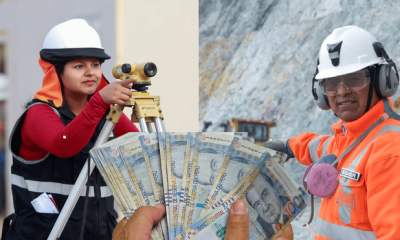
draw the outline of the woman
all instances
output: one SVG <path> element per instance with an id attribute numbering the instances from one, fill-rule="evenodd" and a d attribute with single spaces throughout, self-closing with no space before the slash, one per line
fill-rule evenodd
<path id="1" fill-rule="evenodd" d="M 100 132 L 105 121 L 104 117 L 112 104 L 122 104 L 130 98 L 132 94 L 130 88 L 135 79 L 114 82 L 109 85 L 102 74 L 101 63 L 110 58 L 103 50 L 98 33 L 82 19 L 73 19 L 55 26 L 46 36 L 43 47 L 40 53 L 39 63 L 45 74 L 43 81 L 43 88 L 36 93 L 33 100 L 27 105 L 27 109 L 16 123 L 10 138 L 10 147 L 13 154 L 12 177 L 12 188 L 15 212 L 13 220 L 5 239 L 47 239 L 50 232 L 58 216 L 58 213 L 49 213 L 35 210 L 31 202 L 44 192 L 52 195 L 55 203 L 61 211 L 70 192 Z M 116 224 L 117 215 L 114 209 L 114 200 L 96 167 L 88 179 L 89 192 L 85 225 L 83 234 L 85 239 L 111 239 L 112 232 Z M 82 193 L 65 227 L 60 239 L 79 239 L 83 220 L 85 193 Z M 123 114 L 114 129 L 114 135 L 117 137 L 127 132 L 139 130 Z"/>

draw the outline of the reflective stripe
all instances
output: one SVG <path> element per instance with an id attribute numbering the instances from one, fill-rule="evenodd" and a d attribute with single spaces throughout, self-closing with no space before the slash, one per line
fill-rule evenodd
<path id="1" fill-rule="evenodd" d="M 372 231 L 366 231 L 354 228 L 348 227 L 343 226 L 331 223 L 328 222 L 322 219 L 319 219 L 319 235 L 328 238 L 336 240 L 363 239 L 361 240 L 376 239 L 376 234 Z"/>
<path id="2" fill-rule="evenodd" d="M 322 156 L 324 156 L 326 154 L 328 145 L 333 138 L 333 136 L 329 137 L 329 138 L 325 140 L 324 145 L 323 143 Z"/>
<path id="3" fill-rule="evenodd" d="M 339 217 L 342 222 L 346 224 L 350 224 L 351 222 L 351 208 L 349 206 L 345 206 L 341 204 L 339 204 Z M 351 194 L 352 188 L 353 187 L 349 187 L 343 186 L 342 189 L 342 191 L 348 194 Z"/>
<path id="4" fill-rule="evenodd" d="M 319 159 L 318 158 L 317 150 L 322 136 L 319 136 L 315 138 L 308 144 L 309 152 L 310 156 L 313 162 L 315 162 Z"/>
<path id="5" fill-rule="evenodd" d="M 40 192 L 40 193 L 44 192 L 48 193 L 64 195 L 68 196 L 70 193 L 74 185 L 68 184 L 64 184 L 52 182 L 44 182 L 29 180 L 25 180 L 23 177 L 13 174 L 11 176 L 11 184 L 26 189 L 31 192 Z M 107 197 L 112 196 L 110 189 L 106 186 L 100 187 L 101 197 Z M 95 197 L 94 191 L 94 187 L 90 185 L 89 190 L 89 197 Z M 82 192 L 79 196 L 86 196 L 86 187 L 84 187 Z"/>

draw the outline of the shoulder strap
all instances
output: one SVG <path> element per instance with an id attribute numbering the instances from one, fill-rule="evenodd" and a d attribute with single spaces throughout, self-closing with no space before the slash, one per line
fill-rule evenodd
<path id="1" fill-rule="evenodd" d="M 14 137 L 19 136 L 21 136 L 22 126 L 26 116 L 27 111 L 32 107 L 36 105 L 41 104 L 51 107 L 58 116 L 61 117 L 59 112 L 55 108 L 50 106 L 49 104 L 42 102 L 35 102 L 31 104 L 30 104 L 21 115 L 16 122 L 11 132 L 8 143 L 8 147 L 14 158 L 19 161 L 26 164 L 35 164 L 42 161 L 47 158 L 50 153 L 49 153 L 42 159 L 35 161 L 27 161 L 22 158 L 18 156 L 19 148 L 21 145 L 21 139 L 17 139 Z"/>

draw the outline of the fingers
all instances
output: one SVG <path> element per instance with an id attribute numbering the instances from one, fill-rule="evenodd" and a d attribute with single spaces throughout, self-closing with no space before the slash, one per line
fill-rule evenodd
<path id="1" fill-rule="evenodd" d="M 163 204 L 158 204 L 154 207 L 146 206 L 138 208 L 129 220 L 125 223 L 121 221 L 117 226 L 113 233 L 113 240 L 127 240 L 148 239 L 152 239 L 150 234 L 154 226 L 155 225 L 160 222 L 163 217 L 165 213 L 165 208 Z M 122 225 L 119 227 L 120 223 Z"/>
<path id="2" fill-rule="evenodd" d="M 248 240 L 249 238 L 249 213 L 248 209 L 247 204 L 245 201 L 241 200 L 236 200 L 232 205 L 229 214 L 227 223 L 226 236 L 225 240 Z"/>
<path id="3" fill-rule="evenodd" d="M 121 81 L 115 81 L 111 83 L 99 91 L 99 92 L 105 103 L 109 104 L 110 105 L 114 104 L 118 104 L 122 105 L 131 98 L 132 94 L 132 91 L 127 87 L 132 86 L 132 82 L 136 81 L 136 77 L 132 79 L 128 79 Z"/>
<path id="4" fill-rule="evenodd" d="M 136 78 L 132 78 L 126 79 L 122 81 L 120 81 L 121 85 L 125 87 L 130 88 L 132 87 L 133 83 L 134 82 L 138 79 L 135 77 Z"/>

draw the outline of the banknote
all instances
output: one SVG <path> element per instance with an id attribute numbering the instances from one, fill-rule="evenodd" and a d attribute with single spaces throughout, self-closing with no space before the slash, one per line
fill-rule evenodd
<path id="1" fill-rule="evenodd" d="M 153 188 L 151 182 L 151 178 L 153 175 L 152 171 L 149 173 L 148 169 L 151 165 L 148 160 L 147 163 L 142 150 L 142 146 L 140 140 L 131 142 L 121 146 L 118 149 L 119 154 L 120 154 L 131 179 L 135 186 L 138 191 L 138 196 L 141 201 L 142 205 L 147 206 L 152 206 L 157 203 L 154 196 Z M 163 228 L 162 230 L 161 224 L 157 224 L 153 231 L 155 239 L 164 239 Z"/>
<path id="2" fill-rule="evenodd" d="M 162 182 L 164 194 L 164 199 L 166 210 L 166 216 L 168 227 L 171 224 L 169 216 L 171 215 L 169 211 L 169 207 L 171 200 L 169 196 L 168 189 L 168 184 L 167 175 L 168 177 L 167 170 L 167 166 L 166 145 L 166 137 L 165 139 L 166 134 L 162 132 L 158 132 L 157 135 L 158 136 L 159 150 L 160 161 L 161 169 Z"/>
<path id="3" fill-rule="evenodd" d="M 156 133 L 152 133 L 144 136 L 140 136 L 140 141 L 142 148 L 144 157 L 146 162 L 147 168 L 154 194 L 155 201 L 158 203 L 165 204 L 164 199 L 162 183 L 161 168 L 161 164 L 159 151 L 158 138 Z M 164 236 L 165 239 L 169 239 L 168 232 L 167 222 L 166 217 L 162 219 L 161 224 Z"/>
<path id="4" fill-rule="evenodd" d="M 108 176 L 112 174 L 111 173 L 107 173 L 104 168 L 102 162 L 103 162 L 98 155 L 97 149 L 93 148 L 90 152 L 91 157 L 94 162 L 104 180 L 112 193 L 120 209 L 124 216 L 128 219 L 132 215 L 134 210 L 130 211 L 130 210 L 127 206 L 127 204 L 123 202 L 118 189 L 117 188 L 117 184 L 113 182 L 112 176 Z"/>
<path id="5" fill-rule="evenodd" d="M 185 222 L 184 227 L 191 225 L 198 217 L 208 196 L 212 186 L 220 170 L 231 143 L 235 136 L 219 133 L 205 132 L 196 137 L 197 143 L 194 150 L 190 178 L 189 191 L 190 198 L 186 204 L 185 215 Z"/>
<path id="6" fill-rule="evenodd" d="M 189 196 L 188 192 L 190 181 L 190 177 L 192 161 L 195 144 L 195 140 L 198 133 L 194 132 L 189 132 L 187 136 L 187 142 L 184 163 L 183 168 L 182 181 L 180 193 L 179 209 L 178 218 L 178 226 L 176 231 L 176 235 L 179 235 L 183 230 L 185 219 L 186 202 L 188 201 Z"/>
<path id="7" fill-rule="evenodd" d="M 247 173 L 252 172 L 257 165 L 257 162 L 264 153 L 268 153 L 268 157 L 274 157 L 274 159 L 280 159 L 288 157 L 285 154 L 277 152 L 271 149 L 266 148 L 252 143 L 243 139 L 235 137 L 230 147 L 219 172 L 207 198 L 205 201 L 204 205 L 199 217 L 203 217 L 207 210 L 219 199 L 221 199 L 237 185 Z"/>
<path id="8" fill-rule="evenodd" d="M 215 208 L 212 212 L 185 229 L 183 234 L 186 240 L 195 238 L 200 239 L 222 239 L 225 234 L 226 222 L 230 207 L 234 200 L 238 199 L 242 199 L 246 201 L 249 207 L 250 227 L 250 239 L 274 239 L 279 236 L 290 223 L 306 206 L 302 193 L 297 186 L 277 163 L 277 159 L 268 158 L 260 163 L 248 181 L 240 188 L 235 187 L 231 192 L 226 195 L 224 203 Z M 265 153 L 262 158 L 268 157 Z"/>
<path id="9" fill-rule="evenodd" d="M 183 171 L 185 155 L 186 150 L 187 146 L 187 139 L 188 133 L 173 132 L 171 133 L 166 133 L 167 172 L 168 174 L 168 191 L 172 201 L 169 206 L 170 218 L 170 223 L 172 223 L 168 227 L 170 234 L 170 238 L 173 239 L 176 237 L 178 229 L 178 220 L 179 206 L 181 185 L 183 176 Z"/>
<path id="10" fill-rule="evenodd" d="M 251 174 L 247 175 L 247 179 L 242 179 L 240 183 L 237 184 L 225 197 L 225 201 L 217 206 L 213 207 L 213 210 L 207 215 L 199 219 L 194 223 L 186 228 L 179 237 L 178 240 L 189 239 L 193 239 L 197 237 L 202 235 L 208 238 L 198 238 L 201 239 L 223 239 L 225 235 L 227 217 L 232 203 L 238 199 L 244 199 L 246 194 L 247 189 L 252 185 L 265 161 L 267 156 L 266 154 L 259 159 L 258 165 Z M 212 225 L 210 230 L 210 225 Z"/>
<path id="11" fill-rule="evenodd" d="M 100 152 L 104 162 L 110 169 L 119 185 L 120 192 L 122 200 L 130 209 L 134 211 L 141 206 L 139 199 L 137 195 L 137 190 L 134 186 L 130 179 L 121 157 L 118 151 L 118 147 L 122 145 L 132 141 L 136 141 L 143 133 L 135 133 L 131 132 L 117 138 L 99 146 L 96 150 Z"/>

